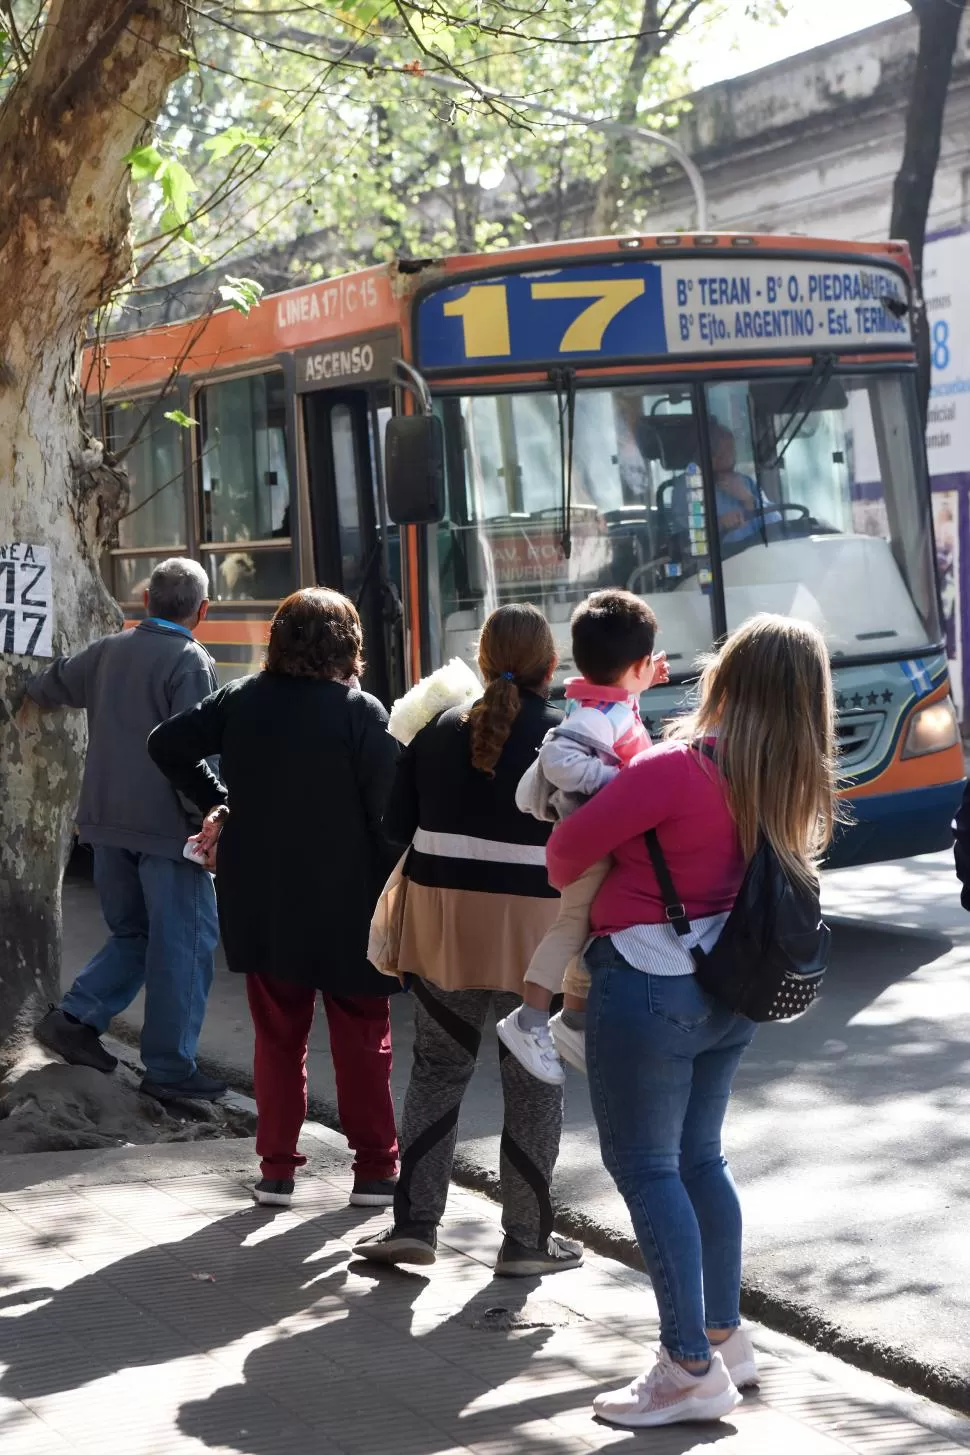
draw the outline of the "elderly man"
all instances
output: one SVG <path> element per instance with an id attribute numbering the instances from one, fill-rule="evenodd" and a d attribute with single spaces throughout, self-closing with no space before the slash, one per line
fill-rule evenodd
<path id="1" fill-rule="evenodd" d="M 84 968 L 58 1007 L 53 1007 L 34 1030 L 38 1041 L 68 1062 L 111 1072 L 118 1063 L 99 1040 L 112 1018 L 126 1008 L 144 985 L 145 1005 L 141 1050 L 145 1071 L 140 1090 L 163 1101 L 191 1098 L 215 1100 L 227 1087 L 198 1071 L 195 1055 L 212 978 L 218 925 L 211 875 L 182 856 L 193 824 L 186 806 L 149 757 L 145 743 L 154 726 L 204 699 L 218 686 L 212 661 L 192 635 L 208 611 L 208 577 L 199 564 L 179 556 L 160 563 L 152 574 L 145 600 L 148 617 L 133 628 L 98 640 L 72 656 L 58 659 L 31 681 L 27 692 L 40 709 L 83 708 L 88 716 L 89 741 L 77 818 L 80 841 L 93 846 L 95 880 L 110 938 Z"/>

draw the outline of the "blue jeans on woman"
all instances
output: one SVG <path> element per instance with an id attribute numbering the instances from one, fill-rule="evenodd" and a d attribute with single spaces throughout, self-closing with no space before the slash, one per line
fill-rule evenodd
<path id="1" fill-rule="evenodd" d="M 719 1006 L 690 974 L 672 977 L 647 974 L 631 966 L 607 938 L 596 940 L 585 955 L 592 980 L 587 1009 L 587 1059 L 591 1099 L 605 1163 L 627 1205 L 659 1307 L 661 1341 L 674 1359 L 700 1362 L 711 1357 L 706 1329 L 732 1329 L 740 1324 L 741 1214 L 737 1192 L 721 1148 L 721 1131 L 734 1075 L 755 1030 L 754 1023 Z"/>

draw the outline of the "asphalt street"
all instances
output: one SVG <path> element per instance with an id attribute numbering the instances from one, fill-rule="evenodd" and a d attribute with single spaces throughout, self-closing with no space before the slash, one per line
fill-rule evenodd
<path id="1" fill-rule="evenodd" d="M 834 955 L 824 997 L 806 1017 L 789 1026 L 762 1027 L 742 1067 L 725 1134 L 746 1214 L 746 1284 L 752 1313 L 967 1409 L 970 1386 L 970 1161 L 970 918 L 961 909 L 949 854 L 833 873 L 826 877 L 824 899 L 834 932 Z M 573 1217 L 620 1244 L 630 1236 L 626 1211 L 600 1161 L 585 1081 L 571 1073 L 567 1088 L 567 1125 L 556 1181 L 557 1198 Z M 463 1110 L 460 1149 L 465 1168 L 480 1179 L 494 1175 L 497 1165 L 500 1094 L 494 1037 L 489 1036 Z M 250 1071 L 251 1036 L 242 983 L 219 967 L 202 1040 L 202 1055 L 245 1085 Z M 65 984 L 104 936 L 91 884 L 71 879 L 65 884 Z M 319 1107 L 332 1104 L 333 1083 L 323 1015 L 313 1031 L 310 1087 Z M 395 1091 L 401 1101 L 410 1065 L 410 1004 L 403 995 L 395 1001 Z M 141 1008 L 135 1004 L 129 1022 L 137 1026 Z"/>

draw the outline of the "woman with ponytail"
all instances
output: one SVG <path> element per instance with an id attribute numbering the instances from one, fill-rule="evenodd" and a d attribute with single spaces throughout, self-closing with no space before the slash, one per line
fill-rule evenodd
<path id="1" fill-rule="evenodd" d="M 378 1262 L 428 1264 L 435 1262 L 436 1231 L 445 1209 L 462 1098 L 473 1073 L 487 1016 L 508 1016 L 520 1003 L 524 974 L 537 947 L 557 917 L 558 897 L 545 876 L 545 846 L 551 827 L 518 811 L 515 792 L 548 730 L 561 719 L 545 698 L 557 661 L 549 624 L 535 606 L 504 605 L 489 616 L 481 634 L 478 662 L 486 690 L 473 707 L 447 710 L 417 734 L 400 759 L 383 829 L 392 840 L 411 845 L 404 868 L 407 886 L 398 965 L 416 1001 L 414 1061 L 403 1114 L 401 1167 L 391 1229 L 357 1244 L 357 1254 Z M 500 1274 L 531 1276 L 577 1266 L 582 1260 L 582 1246 L 553 1234 L 549 1184 L 558 1153 L 562 1119 L 562 1087 L 540 1082 L 500 1047 L 504 1110 L 501 1152 L 504 1239 L 495 1270 Z"/>

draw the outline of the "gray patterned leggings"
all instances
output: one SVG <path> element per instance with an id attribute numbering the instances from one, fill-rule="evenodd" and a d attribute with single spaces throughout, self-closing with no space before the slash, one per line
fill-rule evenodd
<path id="1" fill-rule="evenodd" d="M 474 1071 L 486 1017 L 493 1005 L 497 1019 L 506 1016 L 521 1002 L 517 994 L 483 990 L 445 991 L 416 977 L 410 982 L 415 1002 L 414 1060 L 404 1108 L 401 1135 L 401 1168 L 394 1208 L 395 1224 L 437 1226 L 444 1214 L 454 1155 L 461 1102 Z M 529 1249 L 543 1247 L 554 1225 L 549 1187 L 559 1148 L 563 1107 L 563 1090 L 533 1078 L 503 1046 L 499 1045 L 504 1111 L 500 1161 L 504 1232 Z"/>

